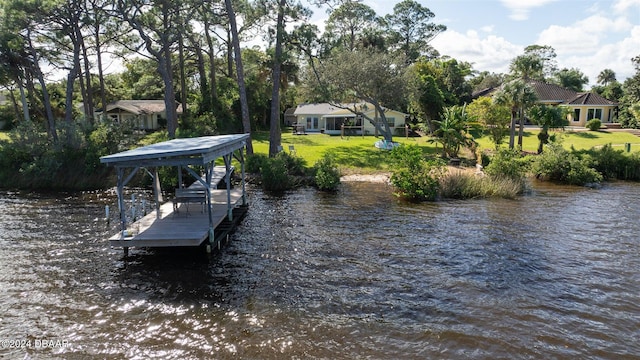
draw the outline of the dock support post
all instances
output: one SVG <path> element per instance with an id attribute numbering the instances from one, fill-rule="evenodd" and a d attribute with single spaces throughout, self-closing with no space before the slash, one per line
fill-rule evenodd
<path id="1" fill-rule="evenodd" d="M 242 193 L 242 205 L 245 206 L 247 205 L 246 192 L 245 174 L 244 151 L 244 147 L 239 150 L 239 159 L 241 166 L 241 173 Z"/>
<path id="2" fill-rule="evenodd" d="M 232 154 L 228 154 L 223 156 L 225 164 L 226 172 L 225 178 L 227 194 L 227 212 L 229 221 L 233 220 L 231 201 L 231 192 L 230 194 L 231 188 L 230 180 L 231 172 L 231 166 Z"/>
<path id="3" fill-rule="evenodd" d="M 156 215 L 159 220 L 161 218 L 160 209 L 160 203 L 161 203 L 163 199 L 162 198 L 160 182 L 159 176 L 158 169 L 157 167 L 154 167 L 153 174 L 153 186 L 154 196 L 156 204 Z"/>
<path id="4" fill-rule="evenodd" d="M 126 212 L 123 195 L 124 189 L 124 168 L 118 167 L 117 170 L 117 192 L 119 211 L 120 213 L 121 235 L 125 229 L 126 231 Z"/>

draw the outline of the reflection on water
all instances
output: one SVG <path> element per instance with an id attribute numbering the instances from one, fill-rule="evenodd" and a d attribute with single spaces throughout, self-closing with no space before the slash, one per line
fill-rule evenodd
<path id="1" fill-rule="evenodd" d="M 209 259 L 198 249 L 133 250 L 129 259 L 123 261 L 121 251 L 109 249 L 106 239 L 115 229 L 103 221 L 105 201 L 91 196 L 41 196 L 0 193 L 0 340 L 67 340 L 67 347 L 0 349 L 0 358 L 87 358 L 248 358 L 252 359 L 453 358 L 636 358 L 640 353 L 640 242 L 640 185 L 617 182 L 598 190 L 537 184 L 532 195 L 515 200 L 446 201 L 433 204 L 408 204 L 390 195 L 390 189 L 381 184 L 349 183 L 338 195 L 322 194 L 307 188 L 277 198 L 253 190 L 250 211 L 226 248 Z"/>

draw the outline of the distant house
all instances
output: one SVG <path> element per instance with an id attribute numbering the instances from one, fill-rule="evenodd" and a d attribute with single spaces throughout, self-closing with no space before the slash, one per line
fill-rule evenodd
<path id="1" fill-rule="evenodd" d="M 152 130 L 158 129 L 166 119 L 166 110 L 164 100 L 120 100 L 106 105 L 106 114 L 109 119 L 118 123 L 130 121 L 137 129 Z M 182 114 L 182 106 L 176 103 L 176 107 L 178 114 Z"/>
<path id="2" fill-rule="evenodd" d="M 550 84 L 534 80 L 530 80 L 528 83 L 534 90 L 538 98 L 538 103 L 548 105 L 569 107 L 572 110 L 569 117 L 569 125 L 584 127 L 588 121 L 595 118 L 600 119 L 604 124 L 614 122 L 618 103 L 606 99 L 596 93 L 588 92 L 576 92 L 554 84 Z M 497 88 L 487 88 L 473 94 L 473 98 L 477 98 L 483 96 L 491 96 L 496 93 Z"/>
<path id="3" fill-rule="evenodd" d="M 617 103 L 606 99 L 596 93 L 588 92 L 576 92 L 566 89 L 554 84 L 549 84 L 538 81 L 530 81 L 529 83 L 534 89 L 538 97 L 538 102 L 547 105 L 556 105 L 568 107 L 572 110 L 569 121 L 571 126 L 580 126 L 584 127 L 588 121 L 595 118 L 599 119 L 604 123 L 612 123 L 615 119 L 615 112 L 618 105 Z"/>
<path id="4" fill-rule="evenodd" d="M 341 134 L 341 129 L 342 125 L 352 130 L 354 134 L 363 135 L 375 135 L 377 132 L 373 124 L 366 119 L 353 113 L 349 110 L 326 103 L 317 103 L 313 104 L 302 104 L 297 106 L 293 114 L 297 122 L 297 126 L 299 129 L 303 128 L 306 133 L 321 132 L 328 134 Z M 385 109 L 385 115 L 386 119 L 393 132 L 395 128 L 400 128 L 404 129 L 407 114 L 395 110 Z M 372 119 L 376 119 L 375 109 L 372 104 L 357 104 L 365 107 L 363 113 L 368 117 Z M 353 107 L 355 104 L 343 104 L 347 107 Z M 378 116 L 376 121 L 381 121 L 380 116 Z"/>

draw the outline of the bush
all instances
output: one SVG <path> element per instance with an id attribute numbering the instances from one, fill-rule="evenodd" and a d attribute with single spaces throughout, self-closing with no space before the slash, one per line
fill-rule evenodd
<path id="1" fill-rule="evenodd" d="M 537 178 L 546 179 L 552 181 L 574 185 L 585 185 L 591 183 L 600 183 L 603 179 L 601 174 L 590 166 L 591 164 L 590 157 L 582 159 L 562 147 L 561 143 L 553 143 L 548 145 L 547 150 L 535 159 L 532 170 Z"/>
<path id="2" fill-rule="evenodd" d="M 281 151 L 275 156 L 283 160 L 288 174 L 292 176 L 304 176 L 306 173 L 306 161 L 302 158 L 288 153 L 283 151 Z"/>
<path id="3" fill-rule="evenodd" d="M 434 200 L 438 198 L 440 184 L 439 180 L 446 170 L 445 162 L 441 159 L 432 160 L 428 161 L 423 158 L 422 151 L 417 145 L 405 145 L 394 148 L 391 153 L 391 157 L 395 160 L 395 164 L 396 168 L 392 170 L 391 182 L 397 190 L 399 194 L 413 200 Z"/>
<path id="4" fill-rule="evenodd" d="M 289 189 L 290 182 L 285 161 L 280 157 L 276 157 L 274 158 L 269 158 L 264 161 L 260 170 L 262 177 L 262 183 L 263 189 L 267 191 L 280 192 Z"/>
<path id="5" fill-rule="evenodd" d="M 586 123 L 586 128 L 587 128 L 591 131 L 597 131 L 601 128 L 602 124 L 600 119 L 595 118 L 590 120 Z"/>
<path id="6" fill-rule="evenodd" d="M 260 154 L 254 153 L 254 154 L 247 156 L 245 164 L 247 173 L 256 174 L 260 173 L 260 170 L 264 163 L 268 160 L 268 156 L 264 154 Z"/>
<path id="7" fill-rule="evenodd" d="M 529 160 L 522 156 L 520 152 L 514 149 L 509 150 L 507 149 L 501 149 L 491 157 L 489 164 L 484 169 L 486 174 L 493 178 L 507 178 L 516 180 L 520 180 L 524 179 L 529 167 Z"/>
<path id="8" fill-rule="evenodd" d="M 336 191 L 340 183 L 340 172 L 336 165 L 334 159 L 328 155 L 326 155 L 316 163 L 314 167 L 315 172 L 315 176 L 314 178 L 316 186 L 321 190 L 326 191 Z"/>

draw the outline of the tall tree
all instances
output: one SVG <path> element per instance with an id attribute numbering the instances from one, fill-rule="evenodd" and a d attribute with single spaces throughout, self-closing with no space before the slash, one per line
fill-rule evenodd
<path id="1" fill-rule="evenodd" d="M 597 79 L 597 83 L 606 86 L 610 83 L 617 80 L 615 72 L 611 69 L 603 69 L 599 74 Z"/>
<path id="2" fill-rule="evenodd" d="M 143 43 L 144 47 L 157 64 L 157 69 L 164 81 L 164 98 L 169 138 L 175 138 L 178 123 L 177 118 L 176 100 L 172 64 L 172 46 L 177 42 L 176 27 L 180 25 L 176 21 L 176 7 L 181 5 L 167 0 L 157 0 L 149 2 L 144 0 L 118 0 L 117 9 L 120 16 L 136 31 Z"/>
<path id="3" fill-rule="evenodd" d="M 578 92 L 582 92 L 584 87 L 589 81 L 588 77 L 577 68 L 572 68 L 570 69 L 564 68 L 554 74 L 554 82 L 560 86 Z"/>
<path id="4" fill-rule="evenodd" d="M 243 129 L 244 133 L 251 134 L 251 126 L 246 86 L 245 82 L 243 62 L 242 59 L 238 32 L 235 15 L 231 1 L 232 0 L 225 0 L 226 7 L 229 18 L 229 21 L 231 29 L 234 52 L 235 56 L 236 69 L 240 100 L 242 119 Z M 254 153 L 250 136 L 247 142 L 247 152 L 249 155 Z"/>
<path id="5" fill-rule="evenodd" d="M 362 44 L 360 41 L 368 30 L 378 27 L 379 23 L 379 19 L 375 11 L 370 7 L 356 0 L 346 0 L 331 13 L 327 21 L 326 34 L 331 34 L 336 45 L 342 48 L 353 52 L 358 46 Z"/>
<path id="6" fill-rule="evenodd" d="M 544 80 L 543 69 L 543 64 L 541 58 L 535 55 L 525 54 L 526 55 L 521 55 L 512 60 L 510 66 L 510 70 L 513 75 L 518 78 L 522 79 L 526 81 L 533 79 L 538 80 Z"/>
<path id="7" fill-rule="evenodd" d="M 404 75 L 406 68 L 406 62 L 403 57 L 399 57 L 388 53 L 382 53 L 371 50 L 361 51 L 341 51 L 323 62 L 316 73 L 319 86 L 317 90 L 323 93 L 323 97 L 329 99 L 334 106 L 346 109 L 370 122 L 387 141 L 392 141 L 393 135 L 386 118 L 387 107 L 391 107 L 395 104 L 404 99 L 406 86 Z M 372 104 L 378 115 L 371 118 L 366 114 L 370 109 L 363 105 L 362 101 Z"/>
<path id="8" fill-rule="evenodd" d="M 624 94 L 621 99 L 621 109 L 619 117 L 620 122 L 623 126 L 633 128 L 640 127 L 640 120 L 638 108 L 640 105 L 640 55 L 639 55 L 631 59 L 633 65 L 636 71 L 634 75 L 626 79 L 623 84 L 623 88 Z"/>
<path id="9" fill-rule="evenodd" d="M 432 47 L 429 44 L 437 35 L 446 30 L 446 26 L 430 22 L 436 16 L 432 11 L 413 0 L 404 0 L 394 6 L 394 12 L 385 17 L 386 25 L 389 30 L 391 39 L 389 42 L 398 48 L 404 55 L 408 62 L 413 63 L 422 55 L 426 55 L 431 58 L 438 56 L 438 52 Z"/>
<path id="10" fill-rule="evenodd" d="M 518 145 L 521 150 L 522 148 L 522 140 L 524 125 L 524 114 L 527 108 L 533 105 L 537 99 L 535 91 L 524 81 L 520 79 L 515 79 L 504 84 L 495 96 L 495 100 L 497 104 L 506 105 L 511 109 L 511 121 L 509 147 L 512 150 L 514 147 L 516 120 L 519 119 L 520 129 L 518 139 Z"/>
<path id="11" fill-rule="evenodd" d="M 554 48 L 548 45 L 528 45 L 524 51 L 524 55 L 531 56 L 538 59 L 541 65 L 541 72 L 539 75 L 542 77 L 538 80 L 544 80 L 553 76 L 557 70 L 557 63 L 555 59 L 557 55 Z"/>
<path id="12" fill-rule="evenodd" d="M 467 106 L 467 112 L 470 119 L 484 126 L 484 130 L 489 133 L 490 138 L 494 144 L 496 150 L 498 150 L 503 141 L 504 137 L 508 134 L 510 122 L 510 108 L 506 106 L 497 104 L 490 98 L 483 95 Z"/>

